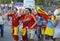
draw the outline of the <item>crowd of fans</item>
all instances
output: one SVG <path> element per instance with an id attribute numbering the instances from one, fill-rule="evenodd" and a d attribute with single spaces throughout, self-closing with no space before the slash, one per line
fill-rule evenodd
<path id="1" fill-rule="evenodd" d="M 51 10 L 48 10 L 48 12 L 47 12 L 41 9 L 40 7 L 37 7 L 36 9 L 30 9 L 30 8 L 21 9 L 19 14 L 17 13 L 18 10 L 17 10 L 17 8 L 15 8 L 10 12 L 7 14 L 2 15 L 0 12 L 0 28 L 1 28 L 1 37 L 3 37 L 3 34 L 5 34 L 3 33 L 5 31 L 3 30 L 4 24 L 3 20 L 4 20 L 5 16 L 7 16 L 7 19 L 9 22 L 10 18 L 9 17 L 11 17 L 12 18 L 12 25 L 11 24 L 12 36 L 13 36 L 14 41 L 18 41 L 19 40 L 19 37 L 18 34 L 20 32 L 21 36 L 22 36 L 22 40 L 21 41 L 44 41 L 45 38 L 45 41 L 49 41 L 49 39 L 52 39 L 53 41 L 59 41 L 59 38 L 60 38 L 60 28 L 59 27 L 60 27 L 60 19 L 59 18 L 60 18 L 59 14 L 60 15 L 60 7 L 59 7 L 55 10 L 55 12 L 53 13 L 51 12 Z M 21 24 L 24 24 L 21 26 Z M 22 27 L 20 28 L 20 26 Z M 20 28 L 20 29 L 19 28 Z M 37 39 L 37 40 L 36 40 Z"/>

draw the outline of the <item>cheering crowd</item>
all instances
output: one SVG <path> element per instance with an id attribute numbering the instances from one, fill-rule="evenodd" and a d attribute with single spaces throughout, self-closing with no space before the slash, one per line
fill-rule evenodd
<path id="1" fill-rule="evenodd" d="M 57 7 L 57 8 L 54 12 L 53 14 L 49 9 L 47 12 L 43 10 L 39 7 L 38 7 L 35 9 L 26 8 L 21 10 L 20 11 L 19 15 L 17 12 L 18 11 L 17 8 L 15 8 L 12 10 L 13 11 L 8 14 L 3 15 L 1 14 L 0 13 L 0 23 L 1 33 L 1 37 L 3 37 L 3 32 L 2 34 L 3 30 L 4 29 L 2 29 L 4 25 L 2 21 L 1 23 L 2 19 L 3 21 L 5 17 L 3 16 L 7 16 L 7 19 L 10 20 L 9 16 L 10 17 L 12 17 L 12 25 L 11 26 L 12 34 L 14 41 L 18 41 L 19 39 L 18 33 L 21 32 L 20 35 L 21 33 L 22 39 L 21 41 L 44 41 L 45 38 L 45 41 L 49 41 L 51 39 L 54 41 L 59 41 L 60 35 L 60 27 L 59 29 L 60 25 L 60 18 L 59 20 L 60 16 L 59 17 L 60 13 L 60 7 Z M 23 29 L 19 29 L 19 28 L 21 24 L 23 24 L 21 28 Z M 36 36 L 37 40 L 35 38 Z M 1 27 L 2 27 L 2 28 L 1 29 Z"/>

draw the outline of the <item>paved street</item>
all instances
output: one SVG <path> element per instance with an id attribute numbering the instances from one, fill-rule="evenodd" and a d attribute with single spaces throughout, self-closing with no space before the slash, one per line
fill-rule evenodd
<path id="1" fill-rule="evenodd" d="M 0 41 L 13 41 L 13 39 L 11 35 L 11 30 L 10 26 L 4 26 L 4 37 L 2 39 L 0 36 Z"/>
<path id="2" fill-rule="evenodd" d="M 0 41 L 13 41 L 13 39 L 11 35 L 11 27 L 9 26 L 4 26 L 4 37 L 2 39 L 0 36 Z M 50 41 L 51 41 L 51 40 L 50 39 Z"/>
<path id="3" fill-rule="evenodd" d="M 4 37 L 2 38 L 0 37 L 0 41 L 13 41 L 13 39 L 11 35 L 11 26 L 6 25 L 4 26 Z M 19 32 L 19 39 L 22 39 L 20 37 L 21 37 Z M 35 41 L 37 41 L 37 37 Z M 52 41 L 51 39 L 50 41 Z M 19 40 L 19 41 L 21 41 Z"/>
<path id="4" fill-rule="evenodd" d="M 13 41 L 13 39 L 11 33 L 11 26 L 10 26 L 6 24 L 5 23 L 4 30 L 4 37 L 2 39 L 0 36 L 0 41 Z M 19 38 L 22 39 L 20 38 L 21 36 L 19 32 L 19 34 Z M 19 41 L 20 41 L 20 40 L 19 39 Z"/>

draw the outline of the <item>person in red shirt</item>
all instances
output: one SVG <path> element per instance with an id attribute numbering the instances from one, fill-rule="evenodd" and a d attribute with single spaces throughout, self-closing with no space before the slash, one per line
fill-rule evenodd
<path id="1" fill-rule="evenodd" d="M 15 41 L 18 41 L 19 37 L 18 36 L 19 27 L 18 26 L 20 22 L 18 21 L 20 20 L 17 13 L 17 9 L 15 7 L 13 11 L 11 14 L 8 14 L 8 18 L 11 17 L 12 17 L 12 34 Z"/>
<path id="2" fill-rule="evenodd" d="M 20 20 L 21 20 L 23 24 L 23 28 L 22 29 L 26 28 L 27 24 L 27 21 L 24 19 L 26 15 L 25 12 L 25 10 L 22 11 L 24 12 L 22 12 Z M 26 34 L 24 36 L 22 33 L 22 37 L 23 41 L 27 41 L 27 33 L 23 32 Z M 26 30 L 27 32 L 27 29 Z M 22 31 L 21 30 L 21 32 L 22 32 Z"/>
<path id="3" fill-rule="evenodd" d="M 28 41 L 34 41 L 33 37 L 32 36 L 35 36 L 31 34 L 35 34 L 35 30 L 37 25 L 36 25 L 37 24 L 37 21 L 35 15 L 32 13 L 32 10 L 30 8 L 26 8 L 28 12 L 27 15 L 25 16 L 25 19 L 29 19 L 28 23 L 27 23 L 27 34 L 28 34 Z M 29 35 L 29 33 L 32 35 L 32 36 Z M 33 33 L 30 33 L 30 32 L 33 32 Z"/>
<path id="4" fill-rule="evenodd" d="M 22 32 L 22 39 L 23 39 L 23 41 L 28 41 L 28 39 L 27 39 L 27 26 L 29 21 L 29 19 L 25 19 L 26 16 L 27 16 L 28 11 L 26 12 L 26 9 L 24 10 L 23 11 L 21 15 L 21 19 L 23 24 L 23 27 L 21 32 Z M 25 31 L 23 29 L 25 29 Z M 26 31 L 26 32 L 25 32 Z"/>
<path id="5" fill-rule="evenodd" d="M 36 29 L 37 24 L 37 20 L 35 14 L 31 12 L 33 11 L 29 8 L 27 8 L 29 11 L 28 15 L 24 18 L 27 19 L 29 19 L 30 20 L 28 24 L 28 29 L 32 29 L 30 28 L 35 29 Z"/>

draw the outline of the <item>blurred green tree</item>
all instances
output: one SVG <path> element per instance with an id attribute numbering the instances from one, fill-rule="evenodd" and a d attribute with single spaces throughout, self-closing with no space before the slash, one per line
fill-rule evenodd
<path id="1" fill-rule="evenodd" d="M 7 3 L 11 3 L 11 1 L 15 2 L 19 2 L 19 1 L 23 2 L 23 0 L 4 0 L 6 1 L 2 0 L 2 3 L 5 3 L 3 4 Z"/>
<path id="2" fill-rule="evenodd" d="M 9 0 L 2 0 L 3 5 L 4 4 L 7 3 L 11 3 L 11 1 Z"/>
<path id="3" fill-rule="evenodd" d="M 2 4 L 3 2 L 4 4 L 7 3 L 11 3 L 11 1 L 15 2 L 19 2 L 19 1 L 23 2 L 23 0 L 4 0 L 6 1 L 2 0 Z M 35 0 L 36 5 L 44 5 L 44 0 Z"/>
<path id="4" fill-rule="evenodd" d="M 43 5 L 44 4 L 44 0 L 35 0 L 37 6 L 38 5 Z"/>

